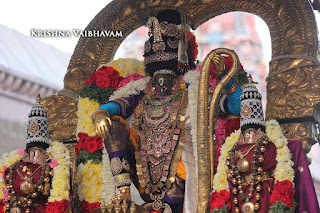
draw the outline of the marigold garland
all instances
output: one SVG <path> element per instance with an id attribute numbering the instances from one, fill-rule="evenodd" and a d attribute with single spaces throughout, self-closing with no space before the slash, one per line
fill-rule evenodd
<path id="1" fill-rule="evenodd" d="M 79 189 L 78 193 L 80 201 L 84 201 L 84 200 L 90 203 L 94 203 L 97 202 L 101 203 L 101 196 L 102 190 L 101 192 L 102 184 L 102 164 L 96 164 L 92 163 L 92 160 L 89 160 L 86 164 L 81 163 L 79 164 L 77 173 L 75 179 Z"/>
<path id="2" fill-rule="evenodd" d="M 293 166 L 294 164 L 291 159 L 291 153 L 287 145 L 288 141 L 283 134 L 280 126 L 278 122 L 274 120 L 266 121 L 266 134 L 269 138 L 275 145 L 277 149 L 277 157 L 276 155 L 277 165 L 275 171 L 273 175 L 275 179 L 274 191 L 271 196 L 271 204 L 270 209 L 275 207 L 274 206 L 277 201 L 286 202 L 284 203 L 289 209 L 293 200 L 294 191 L 293 187 L 294 173 Z M 233 133 L 226 139 L 225 144 L 221 148 L 221 155 L 219 158 L 219 162 L 216 175 L 214 176 L 213 195 L 222 191 L 225 190 L 229 193 L 229 187 L 227 179 L 227 174 L 228 168 L 225 162 L 227 158 L 229 152 L 233 146 L 233 144 L 237 142 L 239 137 L 241 133 L 240 129 Z M 284 188 L 279 192 L 279 188 Z"/>
<path id="3" fill-rule="evenodd" d="M 91 100 L 88 98 L 79 98 L 77 115 L 78 119 L 77 128 L 77 132 L 76 130 L 77 135 L 82 132 L 85 133 L 86 133 L 90 136 L 92 136 L 96 135 L 92 121 L 91 116 L 98 108 L 100 106 L 99 103 L 93 100 Z"/>

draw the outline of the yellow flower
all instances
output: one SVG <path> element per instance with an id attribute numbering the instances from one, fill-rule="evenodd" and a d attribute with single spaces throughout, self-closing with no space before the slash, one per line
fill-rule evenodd
<path id="1" fill-rule="evenodd" d="M 93 169 L 102 168 L 102 164 L 101 163 L 99 164 L 94 164 L 90 162 L 89 166 L 91 166 L 89 167 Z"/>
<path id="2" fill-rule="evenodd" d="M 96 169 L 92 172 L 94 172 L 93 175 L 97 177 L 100 177 L 102 172 L 102 171 L 103 170 L 99 169 L 100 170 Z"/>
<path id="3" fill-rule="evenodd" d="M 61 182 L 55 182 L 53 185 L 54 188 L 61 188 L 62 185 Z"/>
<path id="4" fill-rule="evenodd" d="M 146 75 L 145 72 L 145 67 L 143 62 L 136 59 L 131 58 L 127 58 L 125 59 L 119 59 L 115 61 L 111 61 L 106 64 L 100 65 L 99 68 L 103 66 L 108 66 L 112 67 L 119 72 L 120 76 L 121 76 L 125 77 L 134 73 L 143 74 L 141 75 Z"/>
<path id="5" fill-rule="evenodd" d="M 180 87 L 182 90 L 186 88 L 186 84 L 185 83 L 181 83 L 180 86 Z"/>
<path id="6" fill-rule="evenodd" d="M 89 104 L 89 98 L 79 98 L 79 100 L 78 104 L 79 102 L 78 107 L 79 105 L 81 109 L 83 109 L 87 108 L 87 107 Z"/>

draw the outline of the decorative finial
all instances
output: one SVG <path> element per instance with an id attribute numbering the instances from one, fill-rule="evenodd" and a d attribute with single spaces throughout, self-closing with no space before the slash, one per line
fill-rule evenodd
<path id="1" fill-rule="evenodd" d="M 161 32 L 161 28 L 158 19 L 155 17 L 150 17 L 147 22 L 147 26 L 148 26 L 150 30 L 152 30 L 154 35 L 154 39 L 153 43 L 152 48 L 154 52 L 159 52 L 164 51 L 166 46 L 162 38 Z"/>
<path id="2" fill-rule="evenodd" d="M 36 98 L 37 100 L 37 104 L 41 104 L 41 97 L 39 93 Z"/>
<path id="3" fill-rule="evenodd" d="M 253 80 L 252 79 L 251 73 L 248 78 L 248 84 L 252 84 Z"/>

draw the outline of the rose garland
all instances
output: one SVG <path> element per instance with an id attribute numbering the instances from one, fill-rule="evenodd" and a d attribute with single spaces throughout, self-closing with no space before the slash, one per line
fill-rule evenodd
<path id="1" fill-rule="evenodd" d="M 46 213 L 62 213 L 67 212 L 70 206 L 70 164 L 71 166 L 70 154 L 67 148 L 63 143 L 57 142 L 52 142 L 50 146 L 47 150 L 47 155 L 52 156 L 51 160 L 51 164 L 49 164 L 53 169 L 54 175 L 52 179 L 52 186 L 50 191 L 50 195 L 48 199 L 48 202 L 46 206 Z"/>
<path id="2" fill-rule="evenodd" d="M 276 155 L 277 164 L 273 175 L 275 179 L 275 183 L 273 192 L 271 195 L 270 200 L 272 205 L 270 207 L 270 211 L 276 211 L 282 208 L 290 208 L 293 201 L 294 192 L 295 192 L 293 181 L 294 179 L 294 172 L 293 168 L 292 168 L 294 164 L 291 159 L 291 153 L 287 145 L 288 141 L 283 134 L 280 126 L 278 122 L 274 120 L 266 121 L 266 134 L 269 138 L 275 145 L 277 150 L 277 157 Z M 233 144 L 237 142 L 242 130 L 239 129 L 228 137 L 224 143 L 221 148 L 221 154 L 219 158 L 219 163 L 217 168 L 217 172 L 214 178 L 213 192 L 211 196 L 211 209 L 228 209 L 228 196 L 224 196 L 226 192 L 229 193 L 229 187 L 227 179 L 227 174 L 228 168 L 225 162 L 227 158 L 229 152 L 233 146 Z"/>

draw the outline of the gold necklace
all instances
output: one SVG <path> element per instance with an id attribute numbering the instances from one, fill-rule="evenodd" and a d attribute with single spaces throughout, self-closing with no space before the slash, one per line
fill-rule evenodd
<path id="1" fill-rule="evenodd" d="M 17 171 L 17 173 L 23 181 L 22 182 L 20 185 L 20 190 L 25 194 L 27 194 L 33 191 L 34 187 L 33 181 L 32 181 L 34 177 L 35 173 L 36 175 L 39 170 L 43 167 L 41 166 L 40 166 L 32 173 L 31 173 L 29 177 L 27 176 L 28 174 L 24 177 L 23 176 L 20 172 L 18 168 Z M 24 171 L 24 168 L 27 166 L 24 166 L 23 169 Z"/>
<path id="2" fill-rule="evenodd" d="M 240 172 L 247 172 L 249 170 L 250 166 L 250 162 L 244 157 L 249 154 L 249 153 L 256 145 L 257 144 L 253 144 L 253 145 L 248 147 L 247 149 L 242 152 L 243 151 L 236 150 L 236 157 L 239 157 L 240 158 L 237 163 L 237 167 Z"/>

